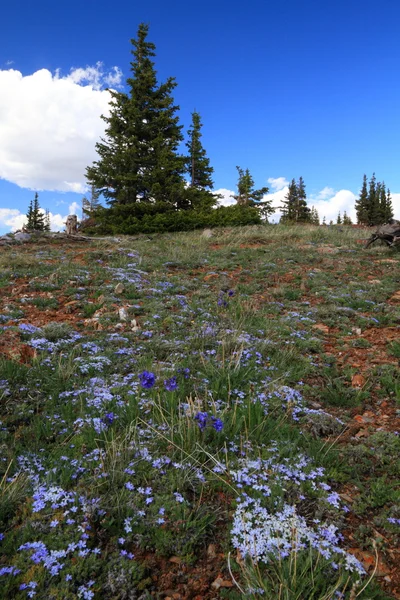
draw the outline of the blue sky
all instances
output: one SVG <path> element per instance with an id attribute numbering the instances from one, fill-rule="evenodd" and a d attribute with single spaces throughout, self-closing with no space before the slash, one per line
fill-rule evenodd
<path id="1" fill-rule="evenodd" d="M 339 209 L 351 211 L 364 173 L 386 183 L 393 193 L 396 216 L 400 217 L 400 115 L 398 99 L 400 94 L 398 25 L 400 21 L 400 4 L 395 0 L 370 1 L 252 0 L 239 3 L 219 1 L 195 3 L 149 0 L 145 3 L 131 1 L 17 1 L 2 6 L 0 60 L 0 234 L 19 224 L 36 189 L 42 207 L 50 209 L 54 227 L 61 227 L 64 217 L 80 204 L 84 189 L 84 169 L 95 158 L 94 146 L 104 126 L 99 114 L 108 110 L 107 85 L 122 85 L 129 74 L 130 42 L 142 20 L 150 25 L 149 39 L 157 45 L 156 67 L 161 80 L 174 75 L 178 82 L 174 98 L 181 107 L 180 118 L 186 132 L 193 109 L 199 110 L 204 124 L 203 141 L 214 168 L 215 189 L 233 191 L 236 183 L 236 165 L 250 169 L 257 186 L 269 185 L 276 205 L 285 194 L 285 182 L 303 175 L 310 203 L 316 205 L 321 216 L 334 217 Z"/>

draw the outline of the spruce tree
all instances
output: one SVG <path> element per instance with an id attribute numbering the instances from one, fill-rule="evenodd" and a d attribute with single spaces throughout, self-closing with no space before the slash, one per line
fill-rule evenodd
<path id="1" fill-rule="evenodd" d="M 89 217 L 95 210 L 99 208 L 100 205 L 99 200 L 99 193 L 96 189 L 92 183 L 90 190 L 90 194 L 88 199 L 86 196 L 82 198 L 82 212 L 84 217 Z"/>
<path id="2" fill-rule="evenodd" d="M 297 200 L 298 198 L 298 191 L 296 182 L 293 177 L 288 187 L 288 192 L 283 201 L 283 205 L 281 208 L 282 216 L 280 220 L 281 223 L 289 223 L 295 221 Z"/>
<path id="3" fill-rule="evenodd" d="M 271 200 L 261 202 L 264 195 L 268 193 L 269 189 L 267 186 L 259 189 L 254 189 L 254 180 L 250 173 L 249 169 L 244 170 L 238 166 L 236 167 L 239 176 L 238 179 L 237 188 L 238 192 L 232 196 L 236 201 L 238 205 L 241 206 L 254 207 L 258 209 L 261 215 L 268 219 L 268 216 L 272 214 L 274 210 L 271 205 Z"/>
<path id="4" fill-rule="evenodd" d="M 131 205 L 140 201 L 147 203 L 160 202 L 176 208 L 184 194 L 184 178 L 185 158 L 177 154 L 178 147 L 183 138 L 177 112 L 179 107 L 174 104 L 172 92 L 177 85 L 174 78 L 168 78 L 165 83 L 158 84 L 155 65 L 152 59 L 155 55 L 155 45 L 147 40 L 148 25 L 141 23 L 138 28 L 137 39 L 130 40 L 133 46 L 131 68 L 132 77 L 127 78 L 128 94 L 111 90 L 110 115 L 102 117 L 106 123 L 105 138 L 95 145 L 99 159 L 87 168 L 87 180 L 99 193 L 103 194 L 109 205 Z"/>
<path id="5" fill-rule="evenodd" d="M 340 210 L 337 217 L 337 220 L 336 224 L 340 225 L 342 224 L 342 220 Z"/>
<path id="6" fill-rule="evenodd" d="M 343 225 L 352 225 L 352 222 L 350 217 L 348 216 L 346 211 L 344 211 L 343 217 L 342 221 Z"/>
<path id="7" fill-rule="evenodd" d="M 380 184 L 376 182 L 376 177 L 374 172 L 369 182 L 368 199 L 367 210 L 368 218 L 367 225 L 371 226 L 375 225 L 378 218 L 379 212 L 379 204 Z"/>
<path id="8" fill-rule="evenodd" d="M 50 232 L 51 231 L 50 214 L 49 209 L 46 209 L 45 211 L 44 224 L 44 231 Z"/>
<path id="9" fill-rule="evenodd" d="M 188 149 L 188 155 L 186 161 L 187 174 L 189 175 L 189 188 L 187 191 L 187 196 L 190 208 L 197 209 L 207 209 L 212 208 L 216 203 L 219 196 L 212 194 L 211 189 L 213 185 L 212 175 L 214 170 L 211 166 L 201 141 L 202 134 L 201 132 L 202 124 L 200 115 L 196 110 L 192 114 L 192 120 L 191 127 L 188 131 L 188 139 L 186 146 Z"/>
<path id="10" fill-rule="evenodd" d="M 310 209 L 307 204 L 306 199 L 305 183 L 302 177 L 300 177 L 297 185 L 298 195 L 297 199 L 296 216 L 296 222 L 305 223 L 310 221 L 311 213 Z"/>
<path id="11" fill-rule="evenodd" d="M 26 215 L 27 219 L 27 222 L 25 226 L 27 230 L 33 230 L 33 200 L 31 200 L 29 204 L 28 210 Z"/>
<path id="12" fill-rule="evenodd" d="M 369 204 L 367 182 L 367 177 L 364 173 L 362 186 L 358 200 L 356 200 L 355 205 L 356 212 L 357 218 L 357 224 L 364 225 L 368 225 L 368 220 Z"/>
<path id="13" fill-rule="evenodd" d="M 31 231 L 45 231 L 45 221 L 43 211 L 42 213 L 39 203 L 38 194 L 36 191 L 34 198 L 30 203 L 27 214 L 27 223 L 26 228 Z"/>
<path id="14" fill-rule="evenodd" d="M 392 201 L 390 190 L 389 188 L 387 191 L 384 209 L 383 213 L 384 215 L 384 223 L 388 223 L 389 221 L 393 219 L 394 215 Z"/>
<path id="15" fill-rule="evenodd" d="M 201 140 L 202 134 L 201 132 L 202 124 L 200 116 L 198 112 L 194 111 L 192 114 L 192 118 L 191 129 L 188 130 L 188 141 L 186 145 L 188 149 L 187 167 L 190 178 L 190 186 L 202 189 L 213 188 L 213 183 L 212 176 L 214 169 L 210 166 L 210 162 L 202 145 Z"/>
<path id="16" fill-rule="evenodd" d="M 281 222 L 284 223 L 291 223 L 289 222 L 302 223 L 311 222 L 311 211 L 307 204 L 306 199 L 305 183 L 301 176 L 296 184 L 294 177 L 289 185 L 288 193 L 283 201 Z"/>
<path id="17" fill-rule="evenodd" d="M 313 206 L 312 206 L 310 214 L 310 223 L 314 225 L 319 225 L 320 223 L 319 215 L 317 209 Z"/>

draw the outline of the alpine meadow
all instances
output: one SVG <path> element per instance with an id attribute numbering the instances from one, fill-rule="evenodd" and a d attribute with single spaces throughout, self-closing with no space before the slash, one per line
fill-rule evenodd
<path id="1" fill-rule="evenodd" d="M 360 174 L 360 192 L 351 205 L 339 202 L 335 220 L 321 212 L 327 198 L 306 189 L 307 173 L 293 172 L 291 179 L 260 179 L 257 164 L 246 163 L 237 143 L 238 162 L 233 162 L 236 191 L 216 187 L 212 155 L 207 149 L 207 119 L 200 108 L 177 106 L 175 77 L 159 77 L 158 60 L 149 25 L 142 22 L 131 42 L 130 72 L 123 87 L 116 70 L 108 88 L 110 103 L 102 115 L 105 130 L 101 138 L 90 131 L 96 158 L 82 166 L 87 180 L 58 228 L 47 195 L 55 186 L 27 185 L 33 196 L 19 225 L 0 238 L 0 598 L 50 600 L 392 600 L 400 598 L 400 223 L 396 218 L 398 195 L 367 166 Z M 56 84 L 73 85 L 57 72 Z M 16 158 L 3 164 L 23 168 Z M 180 111 L 191 121 L 185 131 Z M 75 86 L 82 74 L 74 70 Z M 67 135 L 78 136 L 78 127 Z"/>

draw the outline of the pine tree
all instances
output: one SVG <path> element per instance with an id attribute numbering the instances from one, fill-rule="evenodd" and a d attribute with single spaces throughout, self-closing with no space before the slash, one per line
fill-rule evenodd
<path id="1" fill-rule="evenodd" d="M 326 225 L 326 217 L 324 216 L 323 218 L 322 225 Z"/>
<path id="2" fill-rule="evenodd" d="M 303 223 L 310 222 L 311 214 L 310 208 L 308 206 L 306 200 L 306 194 L 304 181 L 301 176 L 297 185 L 298 195 L 297 204 L 296 211 L 297 209 L 296 221 Z"/>
<path id="3" fill-rule="evenodd" d="M 343 225 L 352 225 L 352 222 L 350 217 L 348 216 L 346 211 L 344 211 L 343 217 L 342 221 Z"/>
<path id="4" fill-rule="evenodd" d="M 131 68 L 132 76 L 127 79 L 128 94 L 111 90 L 110 115 L 102 117 L 106 123 L 105 138 L 95 145 L 100 159 L 87 168 L 87 180 L 106 200 L 111 206 L 133 204 L 139 202 L 164 202 L 174 209 L 181 204 L 185 189 L 183 175 L 185 167 L 185 159 L 177 153 L 178 147 L 183 138 L 177 112 L 179 107 L 174 104 L 172 92 L 177 85 L 174 78 L 169 77 L 165 83 L 158 84 L 154 65 L 155 45 L 147 41 L 148 25 L 141 23 L 138 28 L 137 39 L 131 40 L 133 46 Z"/>
<path id="5" fill-rule="evenodd" d="M 310 216 L 310 223 L 314 225 L 319 225 L 320 223 L 319 215 L 317 209 L 313 206 L 312 205 Z"/>
<path id="6" fill-rule="evenodd" d="M 34 198 L 30 203 L 27 214 L 27 223 L 26 228 L 31 231 L 45 231 L 45 224 L 44 215 L 40 207 L 38 198 L 38 194 L 36 191 Z"/>
<path id="7" fill-rule="evenodd" d="M 362 186 L 358 200 L 356 200 L 355 205 L 356 212 L 357 218 L 357 224 L 364 225 L 368 225 L 368 208 L 369 202 L 368 198 L 367 177 L 365 173 L 363 177 L 363 182 Z"/>
<path id="8" fill-rule="evenodd" d="M 97 191 L 94 185 L 92 183 L 90 190 L 90 195 L 88 199 L 86 196 L 82 198 L 82 212 L 84 217 L 88 217 L 100 206 L 99 197 L 100 194 Z"/>
<path id="9" fill-rule="evenodd" d="M 188 141 L 186 144 L 188 151 L 187 165 L 190 178 L 190 186 L 202 189 L 213 188 L 213 183 L 212 176 L 214 169 L 210 166 L 210 162 L 202 145 L 201 140 L 202 135 L 201 131 L 202 125 L 199 113 L 195 111 L 192 114 L 192 120 L 191 129 L 188 130 Z"/>
<path id="10" fill-rule="evenodd" d="M 258 189 L 254 189 L 254 180 L 250 173 L 249 169 L 244 170 L 238 166 L 236 167 L 239 176 L 237 185 L 238 193 L 232 196 L 236 200 L 238 205 L 257 208 L 262 216 L 266 218 L 275 211 L 274 210 L 271 205 L 271 200 L 261 202 L 263 196 L 267 194 L 269 190 L 268 186 Z"/>
<path id="11" fill-rule="evenodd" d="M 44 224 L 44 231 L 50 232 L 51 230 L 50 214 L 49 209 L 46 209 L 45 211 Z"/>
<path id="12" fill-rule="evenodd" d="M 281 223 L 288 223 L 293 222 L 300 223 L 311 222 L 311 211 L 306 202 L 306 194 L 304 181 L 302 177 L 300 177 L 298 183 L 293 178 L 289 186 L 288 192 L 283 202 Z"/>
<path id="13" fill-rule="evenodd" d="M 367 224 L 370 226 L 375 225 L 379 217 L 379 203 L 380 185 L 379 181 L 377 184 L 375 174 L 374 172 L 369 182 L 368 199 L 367 210 L 368 220 Z"/>
<path id="14" fill-rule="evenodd" d="M 393 219 L 394 215 L 392 201 L 391 196 L 390 189 L 387 190 L 385 205 L 383 212 L 384 216 L 384 223 L 388 223 L 389 221 Z"/>
<path id="15" fill-rule="evenodd" d="M 288 192 L 283 201 L 283 205 L 281 208 L 282 216 L 280 220 L 281 223 L 289 223 L 296 220 L 295 218 L 296 212 L 295 208 L 297 204 L 298 192 L 297 185 L 295 179 L 293 178 L 290 183 L 288 187 Z"/>
<path id="16" fill-rule="evenodd" d="M 340 210 L 337 217 L 337 220 L 336 224 L 340 225 L 342 224 L 342 220 Z"/>
<path id="17" fill-rule="evenodd" d="M 27 219 L 27 221 L 26 225 L 24 225 L 27 230 L 33 230 L 33 200 L 31 200 L 29 204 L 28 211 L 26 215 Z"/>
<path id="18" fill-rule="evenodd" d="M 393 216 L 393 208 L 389 188 L 386 192 L 386 186 L 384 182 L 376 182 L 375 172 L 371 178 L 367 188 L 367 178 L 364 174 L 363 184 L 359 198 L 356 202 L 357 222 L 364 225 L 371 226 L 379 225 L 388 222 Z"/>
<path id="19" fill-rule="evenodd" d="M 210 209 L 216 204 L 218 197 L 210 191 L 214 184 L 212 178 L 214 169 L 210 166 L 210 162 L 201 141 L 202 134 L 201 132 L 202 124 L 200 116 L 195 110 L 192 114 L 192 120 L 191 129 L 188 130 L 188 141 L 186 145 L 188 149 L 188 155 L 186 161 L 186 167 L 190 182 L 187 194 L 190 208 L 197 209 Z"/>

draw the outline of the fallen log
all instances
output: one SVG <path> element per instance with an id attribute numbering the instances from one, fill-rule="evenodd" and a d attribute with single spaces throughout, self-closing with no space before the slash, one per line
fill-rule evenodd
<path id="1" fill-rule="evenodd" d="M 387 244 L 388 247 L 392 247 L 396 245 L 400 242 L 400 221 L 392 221 L 392 222 L 379 226 L 378 228 L 371 236 L 367 241 L 364 247 L 366 249 L 378 240 L 380 240 Z"/>

